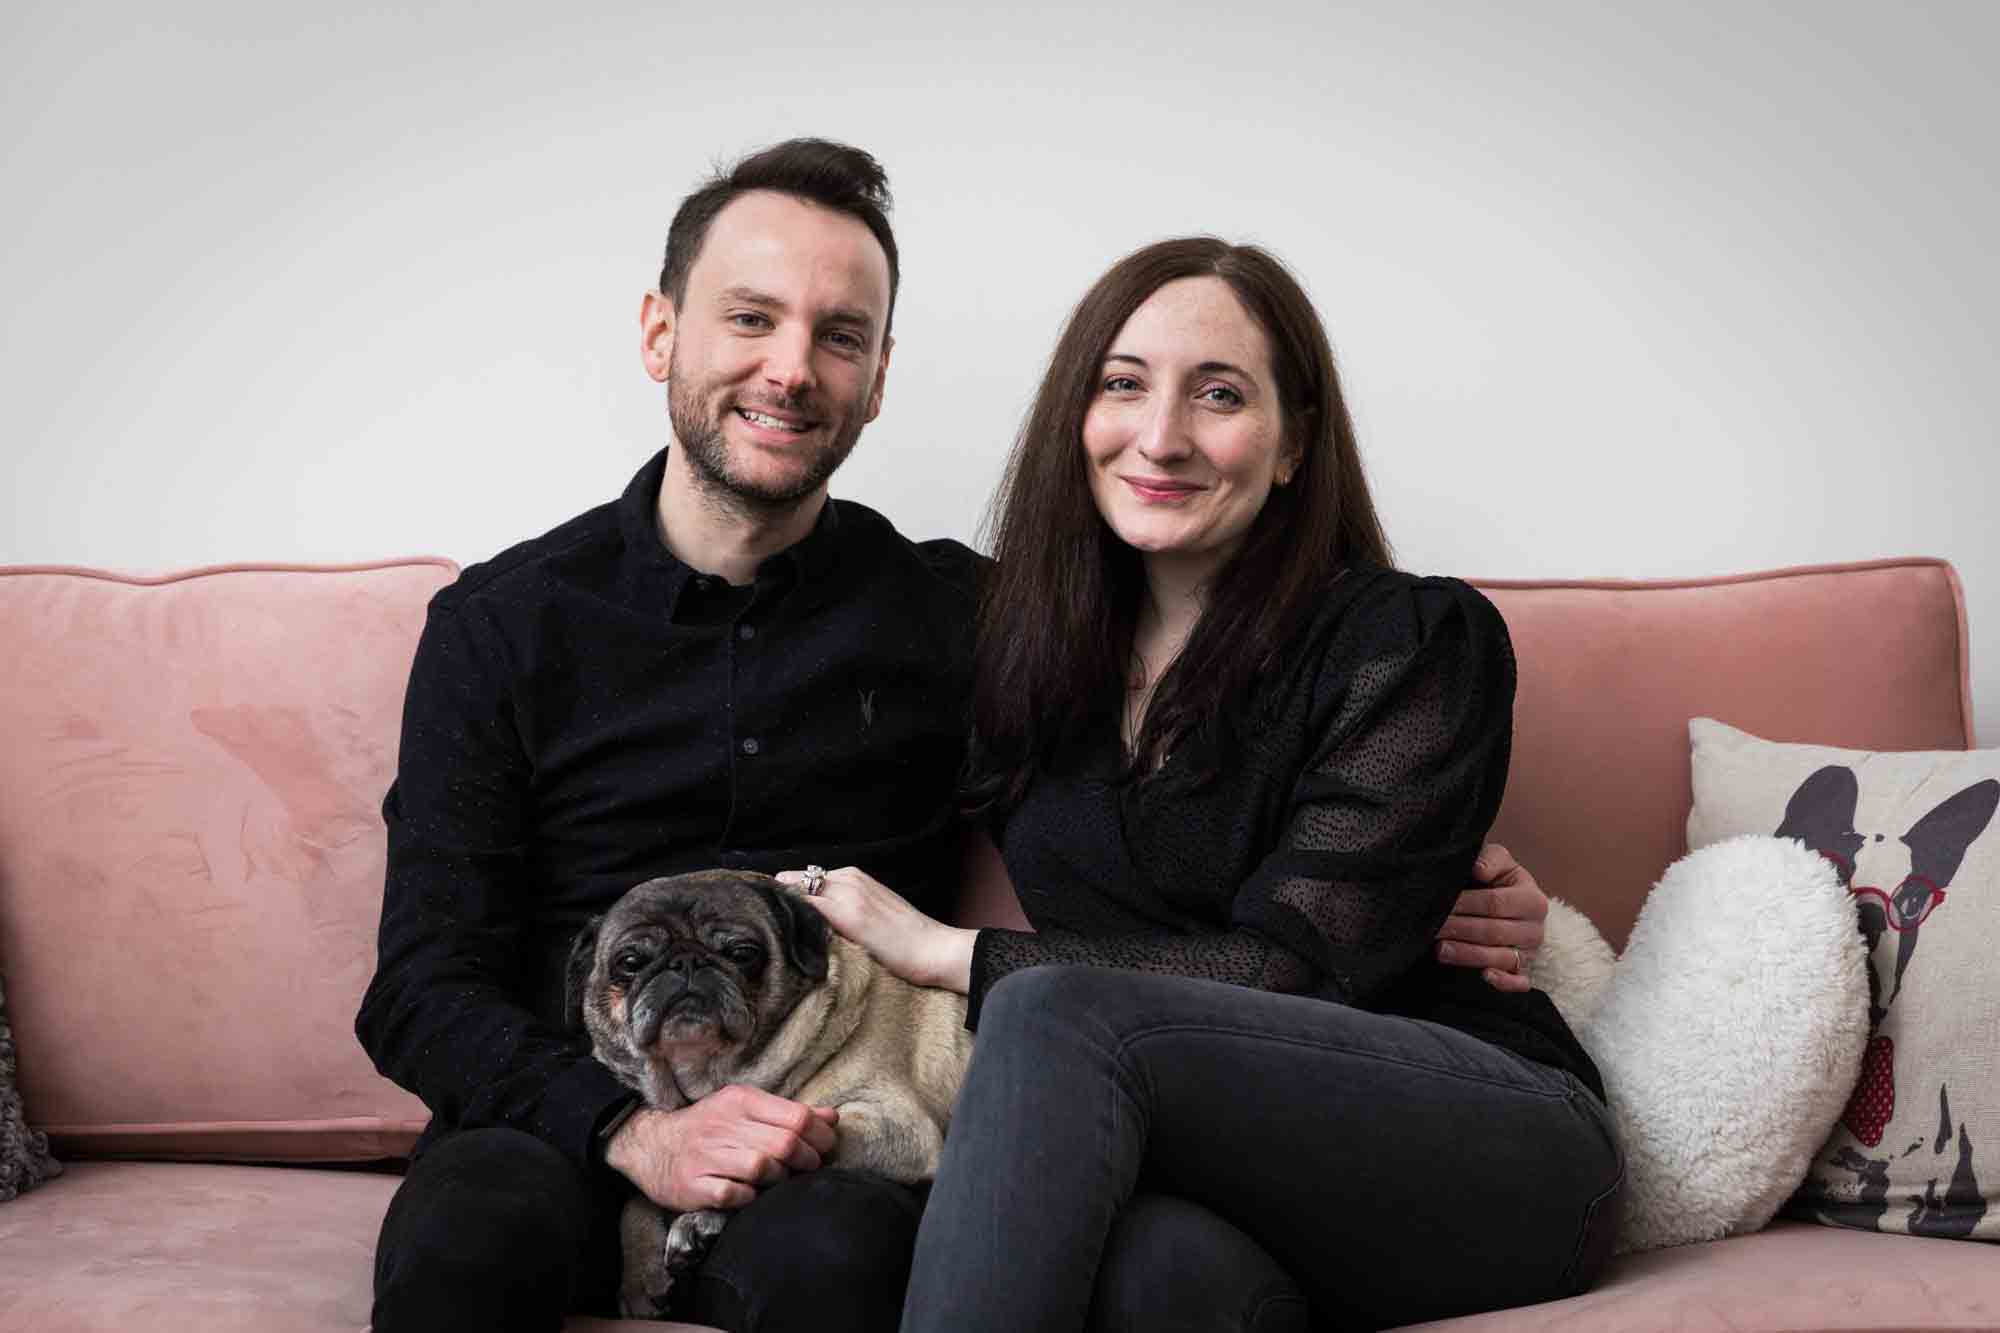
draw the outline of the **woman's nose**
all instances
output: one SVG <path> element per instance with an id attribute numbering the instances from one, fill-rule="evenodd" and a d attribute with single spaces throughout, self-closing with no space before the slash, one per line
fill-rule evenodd
<path id="1" fill-rule="evenodd" d="M 1174 401 L 1161 401 L 1155 405 L 1141 426 L 1136 444 L 1141 455 L 1149 460 L 1170 461 L 1187 456 L 1192 450 L 1182 406 Z"/>

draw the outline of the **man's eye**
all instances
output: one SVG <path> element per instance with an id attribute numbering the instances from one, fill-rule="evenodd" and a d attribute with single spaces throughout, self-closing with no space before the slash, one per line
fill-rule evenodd
<path id="1" fill-rule="evenodd" d="M 740 327 L 748 329 L 761 329 L 769 327 L 770 320 L 759 312 L 734 312 L 728 317 L 730 322 Z"/>
<path id="2" fill-rule="evenodd" d="M 826 336 L 827 340 L 843 350 L 852 351 L 860 351 L 865 349 L 865 342 L 861 337 L 851 332 L 837 330 L 829 332 Z"/>

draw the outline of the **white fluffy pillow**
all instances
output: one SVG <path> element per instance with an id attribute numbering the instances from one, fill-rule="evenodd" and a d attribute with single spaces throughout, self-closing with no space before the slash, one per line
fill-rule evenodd
<path id="1" fill-rule="evenodd" d="M 1767 1224 L 1797 1186 L 1853 1090 L 1867 1034 L 1866 952 L 1852 903 L 1827 861 L 1795 840 L 1746 834 L 1691 853 L 1673 865 L 1652 891 L 1614 968 L 1609 949 L 1588 919 L 1564 904 L 1554 903 L 1533 978 L 1554 1000 L 1601 1071 L 1627 1160 L 1628 1177 L 1618 1250 L 1630 1252 L 1754 1231 Z"/>

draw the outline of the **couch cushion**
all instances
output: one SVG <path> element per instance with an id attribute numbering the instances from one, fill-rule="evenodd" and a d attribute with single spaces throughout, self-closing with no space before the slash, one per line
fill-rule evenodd
<path id="1" fill-rule="evenodd" d="M 1444 1333 L 1718 1333 L 1763 1333 L 1780 1330 L 2000 1329 L 2000 1267 L 1988 1246 L 1837 1230 L 1781 1221 L 1757 1234 L 1633 1255 L 1612 1262 L 1593 1291 L 1567 1300 L 1406 1327 Z"/>
<path id="2" fill-rule="evenodd" d="M 0 933 L 28 1118 L 68 1153 L 337 1160 L 404 1153 L 427 1117 L 421 1103 L 377 1076 L 352 1035 L 353 1012 L 372 969 L 386 845 L 378 807 L 394 772 L 403 688 L 428 598 L 456 574 L 448 561 L 420 560 L 364 567 L 215 569 L 145 580 L 80 570 L 0 569 Z"/>
<path id="3" fill-rule="evenodd" d="M 2000 750 L 1884 753 L 1769 742 L 1708 719 L 1691 722 L 1695 797 L 1687 836 L 1697 846 L 1755 831 L 1794 838 L 1831 863 L 1869 947 L 1868 1052 L 1852 1099 L 1816 1157 L 1796 1202 L 1800 1213 L 1831 1224 L 1927 1235 L 2000 1240 L 2000 1066 L 1993 1058 L 2000 1026 L 2000 988 L 1994 985 L 1994 959 L 2000 955 Z"/>
<path id="4" fill-rule="evenodd" d="M 1514 753 L 1509 785 L 1494 831 L 1550 891 L 1588 913 L 1614 947 L 1621 947 L 1649 887 L 1682 852 L 1690 789 L 1686 725 L 1695 716 L 1714 717 L 1763 736 L 1868 749 L 1963 749 L 1973 744 L 1963 597 L 1953 568 L 1940 560 L 1908 559 L 1797 569 L 1691 582 L 1477 582 L 1508 622 L 1519 662 Z"/>
<path id="5" fill-rule="evenodd" d="M 369 1321 L 374 1243 L 397 1177 L 357 1171 L 127 1162 L 74 1162 L 61 1179 L 0 1209 L 0 1329 L 55 1333 L 144 1328 L 257 1331 L 361 1330 Z"/>
<path id="6" fill-rule="evenodd" d="M 359 1171 L 223 1165 L 87 1162 L 72 1165 L 61 1179 L 0 1209 L 0 1331 L 11 1333 L 121 1333 L 136 1329 L 200 1330 L 204 1333 L 353 1333 L 369 1323 L 375 1238 L 399 1177 Z M 575 1318 L 565 1326 L 573 1333 L 692 1333 L 692 1325 Z"/>

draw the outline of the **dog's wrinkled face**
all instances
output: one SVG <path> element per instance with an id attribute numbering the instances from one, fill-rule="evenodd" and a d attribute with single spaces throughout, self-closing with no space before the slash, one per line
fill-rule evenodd
<path id="1" fill-rule="evenodd" d="M 656 879 L 638 885 L 580 933 L 569 956 L 567 1006 L 593 1038 L 596 1057 L 656 1105 L 671 1105 L 707 1094 L 755 1057 L 798 1002 L 828 975 L 828 929 L 822 916 L 763 874 L 715 870 Z"/>

